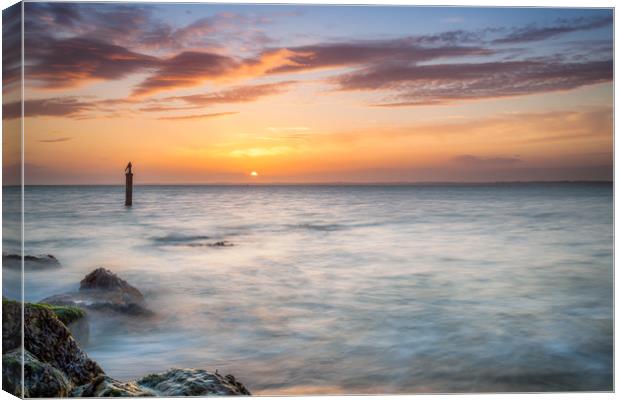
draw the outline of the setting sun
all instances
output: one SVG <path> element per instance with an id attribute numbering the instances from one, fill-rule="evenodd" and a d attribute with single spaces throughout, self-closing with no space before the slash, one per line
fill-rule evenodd
<path id="1" fill-rule="evenodd" d="M 253 177 L 257 177 L 258 175 L 259 174 L 255 171 L 253 171 L 249 174 Z"/>

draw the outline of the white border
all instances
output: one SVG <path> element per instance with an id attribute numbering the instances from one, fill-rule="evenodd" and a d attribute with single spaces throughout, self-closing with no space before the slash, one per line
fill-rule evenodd
<path id="1" fill-rule="evenodd" d="M 609 0 L 592 0 L 588 1 L 570 0 L 540 0 L 536 1 L 494 0 L 448 0 L 444 1 L 432 0 L 419 1 L 411 0 L 391 0 L 387 1 L 379 0 L 370 1 L 366 0 L 339 0 L 335 1 L 323 0 L 272 1 L 250 0 L 235 2 L 220 0 L 212 0 L 204 2 L 195 1 L 155 0 L 133 0 L 134 3 L 185 3 L 256 4 L 295 4 L 318 5 L 378 5 L 387 6 L 391 5 L 410 6 L 448 6 L 489 7 L 533 7 L 590 8 L 615 8 L 614 2 Z M 372 396 L 373 399 L 413 399 L 432 396 L 432 399 L 443 400 L 452 399 L 456 396 L 465 399 L 473 399 L 480 398 L 492 400 L 551 399 L 565 399 L 569 400 L 582 399 L 606 399 L 615 397 L 615 393 L 552 393 L 550 394 L 475 394 L 441 395 L 385 395 Z M 614 249 L 615 251 L 615 237 L 620 233 L 620 229 L 615 223 L 615 210 L 618 203 L 618 188 L 614 184 Z M 369 396 L 330 396 L 329 399 L 340 400 L 363 399 Z M 614 350 L 618 348 L 618 338 L 616 334 L 618 317 L 614 308 Z M 620 167 L 616 161 L 617 144 L 614 139 L 614 178 Z M 0 0 L 3 9 L 18 2 L 13 0 Z M 15 397 L 5 392 L 0 392 L 0 400 L 9 399 L 15 399 Z M 618 34 L 618 27 L 614 24 L 614 45 Z M 619 69 L 616 63 L 614 62 L 614 76 L 618 76 Z M 614 306 L 616 297 L 615 272 L 614 274 Z M 297 396 L 301 399 L 310 399 L 317 396 Z M 614 108 L 614 128 L 618 110 Z M 616 368 L 614 368 L 614 383 L 617 382 Z M 22 162 L 24 154 L 23 137 L 22 133 Z M 617 83 L 614 79 L 614 106 L 615 104 L 615 89 Z M 102 2 L 97 0 L 81 0 L 85 2 Z M 280 397 L 262 397 L 266 399 L 277 399 Z M 614 266 L 616 265 L 616 253 L 614 250 Z M 3 220 L 0 212 L 0 225 Z M 171 398 L 161 397 L 161 399 L 177 399 Z M 2 160 L 2 155 L 0 151 L 0 163 Z M 0 202 L 3 196 L 0 191 Z M 615 62 L 615 45 L 614 47 L 614 60 Z M 22 208 L 23 206 L 23 191 L 22 193 Z M 24 239 L 22 235 L 22 247 Z M 22 180 L 24 179 L 22 169 Z"/>

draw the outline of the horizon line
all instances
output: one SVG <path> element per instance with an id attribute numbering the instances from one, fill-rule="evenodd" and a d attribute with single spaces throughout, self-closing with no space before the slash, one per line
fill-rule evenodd
<path id="1" fill-rule="evenodd" d="M 242 182 L 232 183 L 222 182 L 200 183 L 150 183 L 134 184 L 133 187 L 140 186 L 412 186 L 431 185 L 435 186 L 446 185 L 491 185 L 514 184 L 556 184 L 560 183 L 567 184 L 589 183 L 600 184 L 613 184 L 615 180 L 525 180 L 503 181 L 417 181 L 373 182 L 319 182 Z M 126 186 L 122 183 L 50 183 L 46 184 L 25 184 L 24 187 L 33 186 Z M 20 184 L 10 185 L 3 185 L 3 187 L 20 187 Z"/>

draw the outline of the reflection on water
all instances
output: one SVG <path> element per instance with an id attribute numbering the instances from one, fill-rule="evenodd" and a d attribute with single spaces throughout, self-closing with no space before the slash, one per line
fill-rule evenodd
<path id="1" fill-rule="evenodd" d="M 106 266 L 142 290 L 158 317 L 148 320 L 121 321 L 91 317 L 91 338 L 85 349 L 113 377 L 127 379 L 177 366 L 215 369 L 235 375 L 255 393 L 381 393 L 499 391 L 612 390 L 612 185 L 557 184 L 553 185 L 318 187 L 135 187 L 133 209 L 123 207 L 123 187 L 29 187 L 26 191 L 26 253 L 56 255 L 64 267 L 58 271 L 26 273 L 26 299 L 31 301 L 76 288 L 80 279 L 97 266 Z M 200 245 L 227 240 L 233 247 Z"/>

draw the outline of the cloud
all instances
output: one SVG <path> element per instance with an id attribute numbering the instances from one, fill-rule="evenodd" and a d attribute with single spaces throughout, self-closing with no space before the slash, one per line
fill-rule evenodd
<path id="1" fill-rule="evenodd" d="M 524 95 L 574 89 L 582 86 L 611 81 L 613 77 L 613 60 L 576 63 L 564 63 L 553 60 L 527 60 L 525 61 L 504 61 L 481 63 L 465 63 L 422 65 L 377 65 L 337 77 L 331 80 L 339 85 L 339 90 L 391 90 L 396 93 L 390 98 L 376 106 L 391 107 L 441 104 L 461 100 L 469 100 Z"/>
<path id="2" fill-rule="evenodd" d="M 5 91 L 19 82 L 21 75 L 21 32 L 21 3 L 18 3 L 2 11 L 2 44 L 3 48 L 2 67 L 2 71 L 3 91 Z"/>
<path id="3" fill-rule="evenodd" d="M 290 53 L 286 48 L 262 54 L 259 58 L 239 59 L 215 53 L 192 51 L 184 52 L 162 61 L 156 72 L 134 88 L 132 96 L 137 97 L 149 96 L 161 92 L 181 88 L 197 86 L 205 82 L 229 81 L 245 78 L 253 78 L 262 76 L 275 65 L 287 64 Z"/>
<path id="4" fill-rule="evenodd" d="M 184 96 L 178 96 L 166 98 L 165 100 L 179 100 L 197 106 L 205 106 L 219 104 L 252 102 L 260 98 L 281 93 L 297 82 L 295 81 L 284 81 L 282 82 L 263 84 L 240 86 L 225 90 L 206 94 L 200 94 Z"/>
<path id="5" fill-rule="evenodd" d="M 178 111 L 182 111 L 193 110 L 201 107 L 197 106 L 188 106 L 180 107 L 169 105 L 164 105 L 166 104 L 162 105 L 151 105 L 139 108 L 139 111 L 144 112 L 159 112 Z"/>
<path id="6" fill-rule="evenodd" d="M 126 77 L 133 73 L 146 71 L 159 65 L 159 60 L 154 57 L 134 52 L 123 47 L 106 43 L 96 39 L 82 38 L 52 39 L 53 38 L 37 39 L 37 44 L 28 45 L 31 40 L 27 36 L 26 45 L 26 56 L 30 63 L 26 67 L 26 75 L 29 81 L 35 81 L 41 86 L 47 88 L 63 88 L 77 86 L 89 81 L 104 80 L 114 80 Z"/>
<path id="7" fill-rule="evenodd" d="M 523 162 L 520 158 L 516 157 L 481 157 L 473 155 L 465 154 L 454 157 L 453 160 L 458 163 L 473 166 L 487 166 L 510 165 L 515 164 Z"/>
<path id="8" fill-rule="evenodd" d="M 469 56 L 476 55 L 480 56 L 493 54 L 492 50 L 478 47 L 462 46 L 452 46 L 426 47 L 416 44 L 417 38 L 401 38 L 400 39 L 369 41 L 357 41 L 314 45 L 289 48 L 290 53 L 286 64 L 272 68 L 268 73 L 276 73 L 295 72 L 330 67 L 338 67 L 354 65 L 363 65 L 388 61 L 394 64 L 428 61 L 440 58 Z"/>
<path id="9" fill-rule="evenodd" d="M 45 143 L 57 143 L 64 142 L 72 140 L 72 138 L 70 137 L 59 137 L 61 138 L 45 139 L 38 140 L 38 142 Z"/>
<path id="10" fill-rule="evenodd" d="M 514 29 L 504 37 L 494 40 L 495 43 L 506 44 L 522 43 L 527 42 L 539 41 L 560 35 L 574 32 L 591 30 L 605 27 L 613 24 L 613 16 L 611 15 L 588 17 L 581 17 L 570 19 L 560 19 L 556 20 L 554 25 L 546 26 L 540 26 L 536 24 L 531 24 L 524 27 Z"/>
<path id="11" fill-rule="evenodd" d="M 156 73 L 145 80 L 136 87 L 133 92 L 133 96 L 140 96 L 151 95 L 161 91 L 168 90 L 175 88 L 196 86 L 206 80 L 219 78 L 234 70 L 239 64 L 232 58 L 227 56 L 206 52 L 186 51 L 160 62 Z"/>
<path id="12" fill-rule="evenodd" d="M 161 117 L 157 119 L 164 120 L 184 120 L 201 119 L 212 118 L 230 115 L 238 114 L 238 112 L 218 112 L 220 113 L 201 114 L 191 115 L 175 116 L 171 116 Z"/>
<path id="13" fill-rule="evenodd" d="M 574 89 L 589 84 L 612 81 L 611 40 L 600 43 L 594 51 L 587 46 L 563 44 L 560 57 L 549 55 L 536 59 L 524 59 L 527 49 L 507 49 L 499 45 L 535 42 L 574 32 L 609 27 L 613 21 L 611 13 L 568 19 L 558 19 L 547 25 L 532 24 L 515 28 L 484 28 L 473 31 L 455 30 L 425 35 L 375 40 L 342 39 L 338 41 L 299 46 L 269 46 L 273 41 L 259 28 L 280 16 L 266 17 L 226 12 L 200 18 L 181 26 L 173 26 L 160 17 L 161 9 L 151 5 L 28 3 L 26 17 L 26 72 L 29 84 L 50 89 L 70 88 L 94 81 L 119 80 L 139 73 L 147 77 L 132 88 L 131 99 L 136 100 L 162 92 L 198 86 L 207 83 L 226 83 L 280 74 L 302 73 L 326 69 L 336 70 L 346 68 L 348 72 L 328 79 L 341 90 L 371 90 L 387 92 L 388 96 L 375 105 L 386 107 L 445 104 L 451 102 Z M 277 88 L 255 85 L 173 100 L 195 105 L 252 101 Z M 6 81 L 16 80 L 15 63 L 8 60 L 3 65 Z M 141 109 L 147 112 L 164 111 L 167 105 L 155 104 Z"/>
<path id="14" fill-rule="evenodd" d="M 28 100 L 24 102 L 25 117 L 51 116 L 60 117 L 74 117 L 81 113 L 95 109 L 95 105 L 91 102 L 86 102 L 74 97 L 63 97 L 59 98 L 52 98 L 46 99 Z M 3 104 L 3 120 L 15 119 L 21 117 L 21 102 L 12 102 Z"/>

